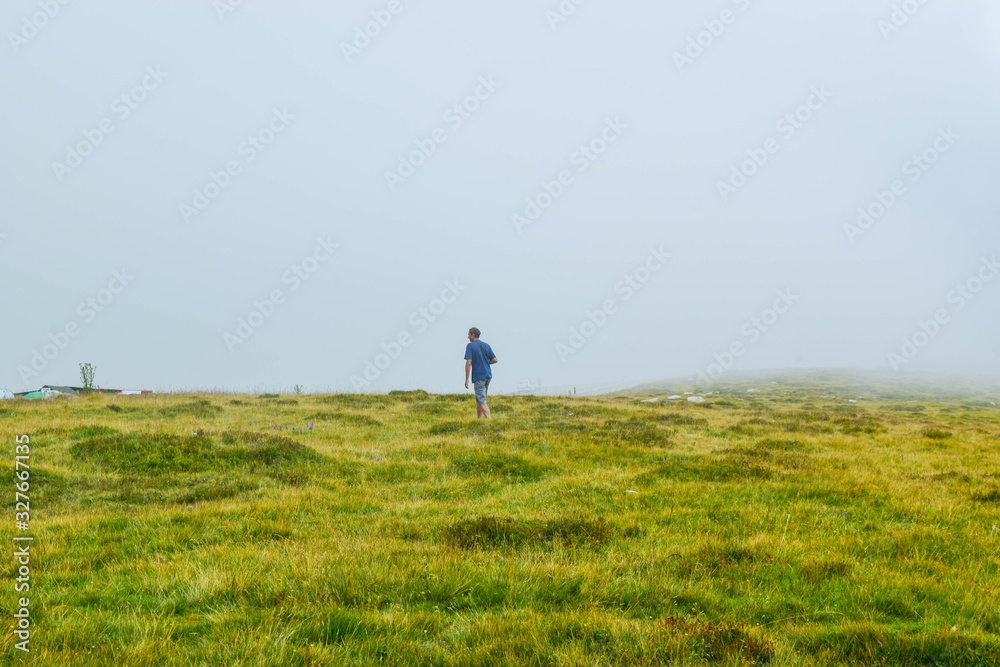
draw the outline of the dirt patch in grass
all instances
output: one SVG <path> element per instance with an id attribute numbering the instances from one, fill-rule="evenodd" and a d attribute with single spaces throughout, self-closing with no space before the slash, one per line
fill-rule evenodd
<path id="1" fill-rule="evenodd" d="M 612 529 L 602 518 L 596 520 L 578 519 L 528 520 L 487 516 L 476 519 L 465 519 L 447 527 L 444 532 L 445 541 L 453 546 L 464 549 L 518 547 L 530 544 L 545 544 L 560 539 L 567 545 L 575 547 L 592 546 L 606 542 L 611 537 Z"/>
<path id="2" fill-rule="evenodd" d="M 773 642 L 755 637 L 741 624 L 730 622 L 715 623 L 698 620 L 690 620 L 675 616 L 669 616 L 656 623 L 663 632 L 673 635 L 680 635 L 686 638 L 696 654 L 713 664 L 734 659 L 740 660 L 742 664 L 765 665 L 770 664 L 775 655 Z"/>

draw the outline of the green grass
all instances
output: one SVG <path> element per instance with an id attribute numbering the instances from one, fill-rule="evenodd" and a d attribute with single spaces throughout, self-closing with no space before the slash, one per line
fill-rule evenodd
<path id="1" fill-rule="evenodd" d="M 728 387 L 702 404 L 641 401 L 650 394 L 609 398 L 501 397 L 490 399 L 495 420 L 476 422 L 471 397 L 396 391 L 388 395 L 203 395 L 103 396 L 0 404 L 0 429 L 12 464 L 16 434 L 31 435 L 33 665 L 420 665 L 463 666 L 524 665 L 872 665 L 982 667 L 1000 664 L 1000 409 L 980 397 L 898 394 L 848 403 L 835 391 L 784 384 L 754 394 Z M 28 664 L 14 646 L 9 612 L 0 647 L 1 664 Z M 0 596 L 7 611 L 19 596 L 6 584 Z M 15 560 L 0 558 L 8 584 L 14 577 Z M 2 534 L 8 546 L 15 533 L 7 521 Z M 13 488 L 2 503 L 14 512 Z"/>

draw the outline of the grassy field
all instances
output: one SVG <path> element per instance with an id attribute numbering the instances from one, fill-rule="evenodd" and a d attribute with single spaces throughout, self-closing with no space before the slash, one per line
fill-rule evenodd
<path id="1" fill-rule="evenodd" d="M 905 665 L 992 666 L 1000 663 L 1000 409 L 983 396 L 935 397 L 909 392 L 858 398 L 844 388 L 767 383 L 757 393 L 730 386 L 701 403 L 641 400 L 658 392 L 606 398 L 498 397 L 490 400 L 495 419 L 477 423 L 470 395 L 165 395 L 0 402 L 0 433 L 13 471 L 15 435 L 31 436 L 31 654 L 14 649 L 15 560 L 4 555 L 2 664 L 69 665 Z M 2 533 L 6 544 L 15 536 L 12 471 Z"/>

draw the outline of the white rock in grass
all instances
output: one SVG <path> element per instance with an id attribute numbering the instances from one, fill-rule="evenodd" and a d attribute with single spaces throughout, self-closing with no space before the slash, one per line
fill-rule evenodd
<path id="1" fill-rule="evenodd" d="M 701 403 L 706 401 L 706 399 L 700 396 L 691 396 L 687 398 L 687 401 L 695 403 Z"/>
<path id="2" fill-rule="evenodd" d="M 669 396 L 667 400 L 677 400 L 682 398 L 682 396 L 674 394 L 676 395 L 673 395 Z"/>

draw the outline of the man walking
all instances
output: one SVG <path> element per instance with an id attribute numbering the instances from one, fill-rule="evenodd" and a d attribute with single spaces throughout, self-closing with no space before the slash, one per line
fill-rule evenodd
<path id="1" fill-rule="evenodd" d="M 469 342 L 466 348 L 465 357 L 465 387 L 469 388 L 470 369 L 474 386 L 477 405 L 477 418 L 492 418 L 487 403 L 487 391 L 492 375 L 490 366 L 498 361 L 489 345 L 479 340 L 481 333 L 478 328 L 473 327 L 469 330 L 468 335 Z"/>

